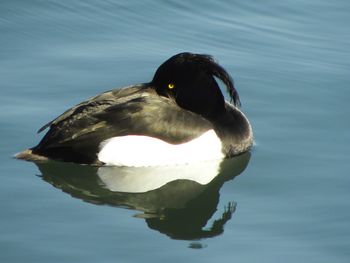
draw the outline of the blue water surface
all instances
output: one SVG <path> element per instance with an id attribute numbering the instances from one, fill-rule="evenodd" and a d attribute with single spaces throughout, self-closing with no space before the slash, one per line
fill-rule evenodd
<path id="1" fill-rule="evenodd" d="M 0 262 L 146 262 L 318 262 L 350 262 L 350 202 L 349 152 L 350 132 L 349 109 L 350 59 L 350 2 L 345 0 L 275 1 L 106 1 L 18 1 L 3 0 L 0 4 L 0 173 Z M 150 81 L 157 67 L 170 56 L 183 51 L 211 54 L 232 74 L 243 104 L 242 109 L 253 124 L 255 144 L 251 154 L 225 164 L 226 169 L 208 185 L 176 181 L 148 194 L 123 194 L 111 191 L 93 168 L 56 164 L 42 167 L 12 158 L 13 154 L 36 144 L 43 135 L 35 132 L 43 125 L 76 103 L 109 89 Z"/>

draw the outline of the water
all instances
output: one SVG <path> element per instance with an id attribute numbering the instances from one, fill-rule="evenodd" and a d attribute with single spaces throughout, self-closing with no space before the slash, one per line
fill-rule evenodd
<path id="1" fill-rule="evenodd" d="M 189 1 L 182 3 L 171 1 L 42 1 L 1 1 L 0 6 L 0 120 L 1 124 L 0 187 L 0 262 L 164 262 L 192 261 L 196 262 L 348 262 L 350 258 L 349 152 L 348 147 L 350 137 L 349 106 L 350 35 L 348 30 L 350 6 L 349 1 L 225 1 Z M 228 168 L 206 186 L 187 181 L 174 182 L 149 194 L 123 194 L 110 191 L 111 181 L 104 183 L 93 168 L 56 164 L 42 167 L 10 158 L 14 153 L 36 144 L 42 135 L 37 135 L 36 130 L 63 111 L 84 99 L 111 88 L 149 81 L 158 65 L 172 55 L 182 51 L 213 54 L 233 76 L 242 100 L 243 109 L 254 126 L 255 145 L 251 155 L 228 163 Z M 169 207 L 163 217 L 157 217 L 157 208 Z"/>

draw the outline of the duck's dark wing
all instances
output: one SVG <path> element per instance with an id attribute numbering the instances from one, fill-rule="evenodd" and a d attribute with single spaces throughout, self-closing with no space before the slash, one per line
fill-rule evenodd
<path id="1" fill-rule="evenodd" d="M 55 119 L 46 124 L 38 130 L 38 134 L 39 133 L 46 129 L 46 128 L 65 123 L 65 125 L 67 121 L 71 122 L 74 120 L 79 119 L 87 115 L 91 112 L 97 112 L 102 111 L 106 108 L 114 104 L 122 103 L 133 98 L 133 96 L 139 96 L 141 91 L 147 88 L 147 84 L 141 84 L 120 89 L 116 89 L 102 93 L 69 109 Z"/>
<path id="2" fill-rule="evenodd" d="M 118 90 L 109 91 L 82 103 L 70 109 L 41 129 L 50 128 L 39 144 L 32 149 L 33 153 L 45 156 L 54 159 L 82 163 L 96 163 L 97 154 L 101 142 L 112 137 L 130 135 L 144 135 L 158 138 L 173 144 L 177 144 L 189 141 L 199 136 L 208 130 L 213 128 L 211 124 L 206 120 L 198 115 L 180 108 L 170 99 L 158 96 L 148 84 L 138 85 Z"/>

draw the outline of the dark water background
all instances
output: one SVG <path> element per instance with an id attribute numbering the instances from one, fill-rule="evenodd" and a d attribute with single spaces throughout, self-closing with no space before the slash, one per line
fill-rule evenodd
<path id="1" fill-rule="evenodd" d="M 0 262 L 165 262 L 309 262 L 350 262 L 350 190 L 349 163 L 350 123 L 349 119 L 350 79 L 350 2 L 345 0 L 327 1 L 318 0 L 302 1 L 66 1 L 4 1 L 0 2 L 0 245 Z M 36 134 L 37 129 L 71 106 L 102 91 L 131 84 L 150 81 L 157 66 L 172 55 L 183 51 L 213 54 L 232 75 L 241 97 L 244 111 L 253 125 L 256 144 L 251 154 L 239 168 L 230 168 L 207 187 L 194 184 L 172 185 L 153 195 L 120 195 L 107 190 L 98 179 L 94 170 L 75 166 L 39 167 L 33 164 L 12 159 L 13 154 L 27 147 L 35 145 L 42 136 Z M 181 210 L 172 210 L 160 218 L 146 218 L 142 208 L 153 209 L 169 193 L 178 203 L 185 194 L 201 193 Z M 198 231 L 188 235 L 195 225 Z M 230 219 L 229 209 L 235 210 Z"/>

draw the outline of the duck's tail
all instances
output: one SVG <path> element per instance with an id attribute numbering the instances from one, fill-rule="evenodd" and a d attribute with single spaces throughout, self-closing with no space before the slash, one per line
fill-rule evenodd
<path id="1" fill-rule="evenodd" d="M 48 159 L 47 157 L 43 156 L 33 153 L 32 149 L 27 149 L 14 155 L 15 158 L 23 160 L 36 162 L 47 161 Z"/>

